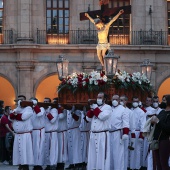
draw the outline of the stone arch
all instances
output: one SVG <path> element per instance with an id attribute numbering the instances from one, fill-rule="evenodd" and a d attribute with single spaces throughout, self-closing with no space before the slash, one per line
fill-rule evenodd
<path id="1" fill-rule="evenodd" d="M 2 74 L 0 74 L 0 90 L 1 88 L 0 93 L 0 100 L 3 100 L 4 102 L 4 106 L 11 106 L 13 110 L 15 108 L 15 104 L 14 100 L 16 99 L 17 94 L 16 89 L 13 83 L 9 78 Z"/>
<path id="2" fill-rule="evenodd" d="M 52 73 L 44 75 L 38 79 L 35 85 L 34 89 L 34 93 L 35 97 L 37 97 L 40 102 L 42 102 L 44 98 L 44 97 L 48 97 L 52 99 L 53 99 L 53 98 L 58 96 L 57 89 L 58 84 L 59 86 L 60 80 L 58 78 L 58 73 L 57 75 L 55 71 L 54 73 Z"/>
<path id="3" fill-rule="evenodd" d="M 170 77 L 170 67 L 168 66 L 164 66 L 163 68 L 165 69 L 162 71 L 159 69 L 158 71 L 160 72 L 157 72 L 156 77 L 158 77 L 157 81 L 156 82 L 156 87 L 157 93 L 162 83 L 169 77 Z"/>
<path id="4" fill-rule="evenodd" d="M 160 102 L 161 100 L 163 96 L 163 95 L 168 94 L 170 94 L 170 88 L 167 87 L 170 87 L 170 74 L 167 78 L 166 76 L 166 80 L 165 78 L 164 80 L 159 86 L 158 91 L 158 95 L 160 99 Z"/>

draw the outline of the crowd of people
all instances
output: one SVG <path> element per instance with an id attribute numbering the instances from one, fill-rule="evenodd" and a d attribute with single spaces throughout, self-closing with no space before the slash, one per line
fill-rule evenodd
<path id="1" fill-rule="evenodd" d="M 169 170 L 170 138 L 170 95 L 164 95 L 160 104 L 158 96 L 147 96 L 145 103 L 141 103 L 137 96 L 133 97 L 129 108 L 129 99 L 124 95 L 121 96 L 113 95 L 111 105 L 107 104 L 107 95 L 100 91 L 97 96 L 96 100 L 89 100 L 89 111 L 85 106 L 80 110 L 73 105 L 71 109 L 63 108 L 58 102 L 58 98 L 54 98 L 52 102 L 50 98 L 45 97 L 43 102 L 48 104 L 43 107 L 39 107 L 37 99 L 33 97 L 28 100 L 32 102 L 32 106 L 23 106 L 22 102 L 27 100 L 25 96 L 19 94 L 17 101 L 17 107 L 13 110 L 8 106 L 2 109 L 3 113 L 0 124 L 0 161 L 6 164 L 10 161 L 12 165 L 18 165 L 20 170 L 28 170 L 31 164 L 34 170 L 42 170 L 45 166 L 45 170 L 51 170 L 55 169 L 60 170 L 66 169 L 85 170 L 125 170 L 129 169 L 134 170 L 144 169 L 151 170 Z M 149 146 L 154 140 L 158 141 L 159 148 L 154 150 Z M 50 103 L 55 103 L 56 107 L 51 106 Z M 3 102 L 0 101 L 1 107 L 3 108 Z M 13 142 L 11 143 L 11 136 L 13 136 Z"/>

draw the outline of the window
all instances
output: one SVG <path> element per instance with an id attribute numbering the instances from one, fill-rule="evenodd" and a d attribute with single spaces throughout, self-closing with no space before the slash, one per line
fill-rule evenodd
<path id="1" fill-rule="evenodd" d="M 110 26 L 109 33 L 109 42 L 112 44 L 122 45 L 126 45 L 130 43 L 129 35 L 130 31 L 130 14 L 124 14 L 120 15 L 119 19 L 118 19 Z M 130 0 L 110 0 L 109 4 L 109 8 L 113 8 L 117 7 L 126 6 L 130 5 Z"/>
<path id="2" fill-rule="evenodd" d="M 68 34 L 69 28 L 69 0 L 46 0 L 47 4 L 47 12 L 46 16 L 47 20 L 46 19 L 47 27 L 47 33 L 67 34 Z"/>
<path id="3" fill-rule="evenodd" d="M 170 35 L 170 1 L 168 1 L 167 4 L 167 9 L 168 15 L 167 13 L 168 17 L 168 35 Z"/>
<path id="4" fill-rule="evenodd" d="M 120 32 L 129 33 L 130 29 L 130 14 L 122 14 L 119 18 L 119 19 L 114 22 L 111 26 L 110 30 L 110 34 L 112 31 L 113 33 L 118 31 Z M 130 4 L 130 0 L 110 0 L 109 7 L 110 8 L 125 6 L 131 5 Z"/>
<path id="5" fill-rule="evenodd" d="M 3 0 L 0 0 L 0 33 L 2 33 L 3 27 Z"/>

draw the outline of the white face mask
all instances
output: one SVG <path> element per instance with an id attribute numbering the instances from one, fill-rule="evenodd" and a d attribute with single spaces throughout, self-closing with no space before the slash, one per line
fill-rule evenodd
<path id="1" fill-rule="evenodd" d="M 133 106 L 134 108 L 138 107 L 138 102 L 133 102 Z"/>
<path id="2" fill-rule="evenodd" d="M 112 104 L 115 108 L 118 104 L 118 101 L 117 100 L 113 100 L 112 103 Z"/>
<path id="3" fill-rule="evenodd" d="M 103 103 L 102 99 L 97 99 L 97 103 L 99 106 L 103 104 Z"/>
<path id="4" fill-rule="evenodd" d="M 123 103 L 121 100 L 120 105 L 124 106 L 124 101 Z"/>
<path id="5" fill-rule="evenodd" d="M 154 102 L 153 105 L 154 108 L 157 108 L 158 107 L 158 103 L 156 102 Z"/>

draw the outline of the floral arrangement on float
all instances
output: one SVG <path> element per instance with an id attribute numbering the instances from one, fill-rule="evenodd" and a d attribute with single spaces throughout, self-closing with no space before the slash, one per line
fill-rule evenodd
<path id="1" fill-rule="evenodd" d="M 152 91 L 152 85 L 149 80 L 146 76 L 145 74 L 141 74 L 140 72 L 135 72 L 132 74 L 127 73 L 126 71 L 122 71 L 118 70 L 112 79 L 107 78 L 107 76 L 103 73 L 105 72 L 98 73 L 100 72 L 94 71 L 90 72 L 89 74 L 85 73 L 73 73 L 70 75 L 69 75 L 64 79 L 63 79 L 58 88 L 58 92 L 65 88 L 70 90 L 74 93 L 75 92 L 79 89 L 87 91 L 92 91 L 103 90 L 110 87 L 111 85 L 115 87 L 117 89 L 139 89 L 145 91 Z"/>

